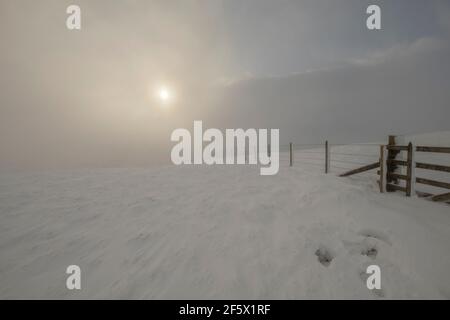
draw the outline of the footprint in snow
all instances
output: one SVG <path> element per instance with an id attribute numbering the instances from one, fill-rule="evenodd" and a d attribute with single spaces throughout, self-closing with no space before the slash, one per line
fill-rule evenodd
<path id="1" fill-rule="evenodd" d="M 318 258 L 318 260 L 323 266 L 328 267 L 334 258 L 333 254 L 327 249 L 324 247 L 320 247 L 322 248 L 317 249 L 315 253 L 315 254 Z"/>

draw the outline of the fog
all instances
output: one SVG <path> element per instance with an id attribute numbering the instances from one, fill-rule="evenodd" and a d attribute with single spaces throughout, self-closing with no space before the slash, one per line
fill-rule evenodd
<path id="1" fill-rule="evenodd" d="M 338 143 L 384 140 L 387 135 L 450 129 L 450 114 L 448 85 L 450 42 L 450 4 L 445 1 L 131 1 L 76 1 L 81 8 L 82 28 L 78 32 L 66 29 L 66 8 L 72 1 L 12 1 L 0 0 L 0 168 L 58 168 L 146 166 L 170 162 L 170 132 L 179 127 L 191 128 L 194 120 L 203 120 L 205 127 L 230 128 L 280 128 L 281 142 L 319 143 L 326 139 Z M 365 26 L 365 9 L 369 3 L 378 3 L 382 10 L 382 31 L 368 31 Z M 164 106 L 155 97 L 156 87 L 166 84 L 174 93 L 174 100 Z"/>

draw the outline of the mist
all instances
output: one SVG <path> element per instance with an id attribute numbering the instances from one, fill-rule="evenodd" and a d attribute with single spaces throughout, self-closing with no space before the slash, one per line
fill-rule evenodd
<path id="1" fill-rule="evenodd" d="M 440 0 L 422 8 L 421 1 L 407 3 L 424 14 L 419 17 L 403 11 L 391 2 L 377 1 L 383 8 L 383 29 L 379 34 L 369 33 L 364 27 L 366 2 L 360 1 L 289 1 L 278 2 L 260 1 L 136 1 L 125 4 L 113 1 L 78 1 L 82 11 L 82 30 L 72 32 L 65 27 L 67 1 L 2 1 L 0 13 L 0 68 L 0 168 L 52 168 L 149 166 L 170 163 L 170 133 L 178 127 L 191 128 L 194 120 L 202 120 L 206 126 L 221 128 L 280 128 L 281 143 L 320 143 L 326 139 L 340 143 L 384 140 L 388 134 L 442 130 L 449 129 L 449 117 L 447 81 L 449 71 L 449 4 Z M 164 108 L 153 94 L 159 85 L 169 85 L 177 98 Z"/>

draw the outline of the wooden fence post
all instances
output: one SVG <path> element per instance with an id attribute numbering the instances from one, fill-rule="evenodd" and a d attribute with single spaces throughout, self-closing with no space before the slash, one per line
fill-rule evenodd
<path id="1" fill-rule="evenodd" d="M 291 142 L 289 143 L 290 153 L 290 167 L 294 166 L 293 165 L 293 143 Z"/>
<path id="2" fill-rule="evenodd" d="M 406 196 L 411 197 L 415 192 L 415 171 L 414 152 L 412 143 L 411 142 L 408 144 L 407 159 L 407 170 L 406 191 Z"/>
<path id="3" fill-rule="evenodd" d="M 244 151 L 244 154 L 245 164 L 248 164 L 249 162 L 249 156 L 250 150 L 250 146 L 248 146 L 248 151 L 246 146 L 245 148 Z"/>
<path id="4" fill-rule="evenodd" d="M 328 140 L 326 140 L 325 143 L 325 173 L 327 174 L 329 170 L 329 151 Z"/>
<path id="5" fill-rule="evenodd" d="M 389 175 L 395 173 L 396 168 L 397 170 L 397 165 L 391 162 L 389 162 L 386 167 L 386 171 L 387 175 L 386 179 L 386 183 L 394 183 L 394 184 L 398 183 L 398 179 L 393 178 Z M 397 155 L 400 151 L 396 150 L 388 149 L 387 152 L 387 159 L 390 160 L 395 160 Z M 396 136 L 392 135 L 388 135 L 388 145 L 396 145 L 396 141 L 395 140 Z M 396 191 L 391 189 L 388 185 L 386 189 L 387 192 Z"/>
<path id="6" fill-rule="evenodd" d="M 411 146 L 411 160 L 412 164 L 411 173 L 411 192 L 412 196 L 416 196 L 416 146 L 417 145 L 413 144 Z"/>
<path id="7" fill-rule="evenodd" d="M 386 159 L 386 147 L 382 145 L 380 145 L 380 173 L 379 182 L 380 192 L 382 193 L 386 192 L 386 180 L 387 176 Z"/>

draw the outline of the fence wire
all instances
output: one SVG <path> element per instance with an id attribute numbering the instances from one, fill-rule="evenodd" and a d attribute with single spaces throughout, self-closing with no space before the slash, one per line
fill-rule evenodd
<path id="1" fill-rule="evenodd" d="M 328 152 L 329 172 L 334 173 L 340 173 L 373 163 L 379 160 L 379 144 L 375 143 L 338 143 L 334 144 L 328 144 Z M 290 166 L 290 153 L 292 148 L 292 166 L 294 167 L 303 165 L 312 166 L 318 170 L 325 171 L 326 153 L 326 147 L 324 143 L 318 144 L 312 144 L 292 143 L 292 146 L 288 144 L 282 144 L 280 147 L 280 165 L 285 166 Z M 365 174 L 376 174 L 376 171 L 372 172 L 368 172 Z"/>

